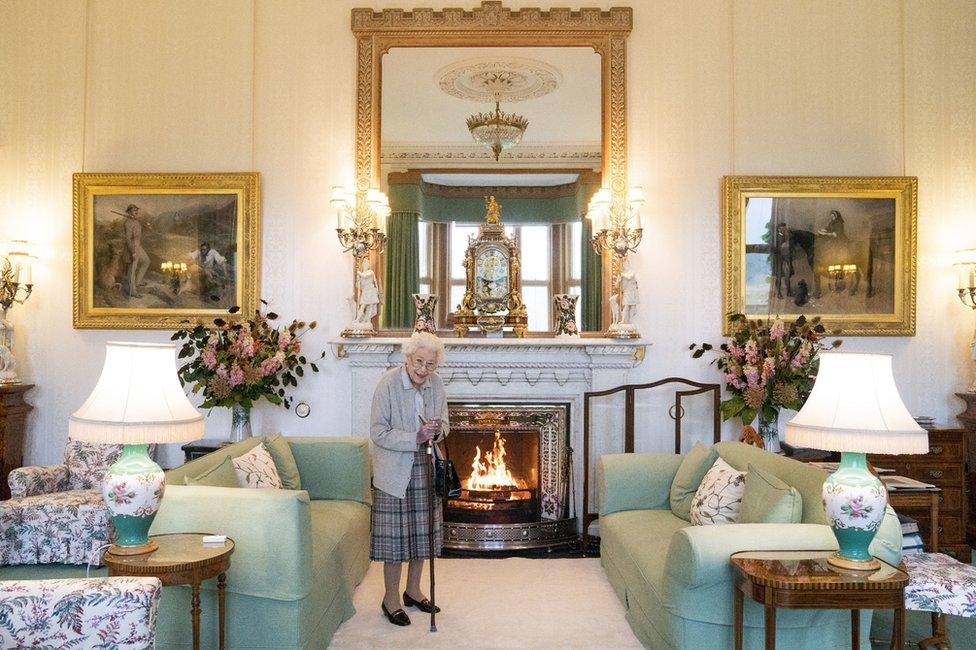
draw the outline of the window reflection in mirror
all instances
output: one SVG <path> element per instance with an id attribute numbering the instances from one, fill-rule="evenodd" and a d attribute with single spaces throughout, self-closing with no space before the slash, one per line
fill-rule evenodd
<path id="1" fill-rule="evenodd" d="M 553 295 L 563 292 L 581 296 L 576 323 L 581 330 L 601 330 L 602 285 L 601 264 L 589 245 L 589 230 L 581 220 L 590 196 L 602 184 L 601 57 L 588 47 L 518 47 L 444 48 L 392 48 L 383 58 L 380 174 L 391 203 L 390 244 L 385 255 L 386 283 L 383 324 L 387 328 L 412 327 L 412 319 L 403 297 L 409 291 L 438 294 L 437 322 L 440 329 L 451 328 L 450 316 L 465 292 L 464 253 L 484 217 L 484 197 L 490 194 L 497 198 L 506 232 L 520 244 L 522 297 L 527 306 L 529 332 L 551 332 Z M 492 150 L 474 139 L 466 123 L 469 116 L 494 110 L 497 100 L 502 112 L 520 114 L 528 123 L 520 142 L 502 151 L 496 163 Z M 403 245 L 417 242 L 415 254 Z M 396 222 L 412 231 L 398 229 Z"/>

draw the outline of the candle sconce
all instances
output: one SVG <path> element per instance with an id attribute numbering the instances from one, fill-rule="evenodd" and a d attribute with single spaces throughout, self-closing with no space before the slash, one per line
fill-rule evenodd
<path id="1" fill-rule="evenodd" d="M 632 272 L 625 271 L 624 265 L 627 254 L 635 252 L 642 239 L 641 210 L 645 202 L 643 187 L 635 186 L 628 191 L 625 201 L 614 201 L 609 188 L 602 188 L 595 193 L 589 204 L 586 216 L 591 222 L 593 233 L 591 243 L 595 252 L 602 256 L 604 251 L 611 252 L 611 283 L 614 288 L 611 305 L 612 323 L 605 335 L 612 338 L 639 338 L 639 333 L 631 321 L 638 302 L 637 283 Z"/>
<path id="2" fill-rule="evenodd" d="M 827 274 L 830 280 L 830 286 L 834 292 L 841 292 L 845 290 L 858 272 L 858 268 L 856 264 L 837 264 L 827 266 Z"/>
<path id="3" fill-rule="evenodd" d="M 182 263 L 169 261 L 165 261 L 160 265 L 162 273 L 167 276 L 169 280 L 171 288 L 174 294 L 179 291 L 181 281 L 187 272 L 189 266 L 185 263 Z"/>
<path id="4" fill-rule="evenodd" d="M 387 241 L 386 228 L 387 220 L 391 212 L 387 196 L 377 188 L 371 188 L 363 195 L 359 195 L 341 186 L 333 186 L 331 193 L 330 204 L 336 215 L 336 233 L 344 252 L 352 252 L 354 259 L 355 285 L 354 290 L 354 321 L 341 332 L 342 337 L 367 337 L 375 335 L 373 321 L 379 310 L 379 287 L 375 272 L 369 267 L 369 257 L 372 253 L 381 254 L 385 249 Z"/>
<path id="5" fill-rule="evenodd" d="M 976 249 L 964 249 L 956 252 L 954 263 L 957 273 L 957 289 L 959 300 L 967 307 L 976 312 Z M 971 341 L 971 357 L 976 365 L 976 330 Z M 969 393 L 976 393 L 976 373 L 967 391 Z"/>
<path id="6" fill-rule="evenodd" d="M 0 260 L 0 383 L 15 383 L 19 381 L 15 368 L 16 364 L 13 355 L 14 329 L 7 317 L 9 311 L 13 304 L 23 304 L 32 294 L 34 286 L 32 278 L 32 260 L 36 258 L 32 253 L 29 243 L 23 240 L 14 240 L 9 243 L 8 252 Z"/>

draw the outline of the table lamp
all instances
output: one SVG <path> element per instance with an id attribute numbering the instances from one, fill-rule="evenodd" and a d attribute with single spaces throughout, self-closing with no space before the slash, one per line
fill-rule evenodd
<path id="1" fill-rule="evenodd" d="M 107 342 L 104 366 L 97 383 L 88 399 L 69 419 L 69 438 L 98 444 L 123 444 L 122 456 L 107 470 L 102 491 L 116 531 L 116 542 L 110 550 L 113 554 L 134 555 L 152 552 L 157 546 L 148 539 L 148 532 L 162 498 L 165 485 L 163 470 L 148 455 L 148 444 L 183 442 L 203 438 L 204 418 L 190 402 L 183 390 L 177 377 L 175 344 Z"/>
<path id="2" fill-rule="evenodd" d="M 888 494 L 880 480 L 869 471 L 865 454 L 920 454 L 928 452 L 928 434 L 915 421 L 901 400 L 892 374 L 890 354 L 820 353 L 819 370 L 810 396 L 799 412 L 786 424 L 785 439 L 790 445 L 841 452 L 841 461 L 837 470 L 826 479 L 823 486 L 823 499 L 827 519 L 838 542 L 839 550 L 828 558 L 828 564 L 845 569 L 872 570 L 879 568 L 881 563 L 870 555 L 869 546 L 883 520 Z"/>

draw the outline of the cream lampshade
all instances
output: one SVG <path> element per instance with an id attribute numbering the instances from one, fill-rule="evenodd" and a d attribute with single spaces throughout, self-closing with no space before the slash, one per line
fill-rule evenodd
<path id="1" fill-rule="evenodd" d="M 884 517 L 887 493 L 883 485 L 867 468 L 866 453 L 887 454 L 919 454 L 928 452 L 928 435 L 912 417 L 902 401 L 893 378 L 890 354 L 820 353 L 819 371 L 812 391 L 803 407 L 786 426 L 785 439 L 790 445 L 842 452 L 840 467 L 824 482 L 823 495 L 827 518 L 839 543 L 839 552 L 829 559 L 829 563 L 848 569 L 871 569 L 879 566 L 869 553 L 868 547 Z"/>
<path id="2" fill-rule="evenodd" d="M 123 452 L 118 461 L 108 469 L 103 486 L 103 496 L 113 517 L 117 539 L 112 553 L 133 554 L 149 552 L 156 548 L 148 539 L 148 531 L 161 501 L 165 485 L 162 469 L 148 457 L 148 444 L 184 442 L 202 438 L 204 430 L 204 419 L 187 398 L 178 380 L 175 344 L 162 344 L 108 342 L 106 346 L 105 363 L 97 384 L 86 401 L 69 419 L 69 437 L 86 442 L 123 444 Z"/>

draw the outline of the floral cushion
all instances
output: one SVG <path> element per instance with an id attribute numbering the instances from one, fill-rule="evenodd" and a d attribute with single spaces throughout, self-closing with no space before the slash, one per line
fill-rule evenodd
<path id="1" fill-rule="evenodd" d="M 68 489 L 69 472 L 66 465 L 52 465 L 50 466 L 30 466 L 13 469 L 8 476 L 8 483 L 12 497 L 32 496 L 47 493 L 64 491 Z"/>
<path id="2" fill-rule="evenodd" d="M 736 522 L 739 516 L 745 485 L 746 473 L 735 469 L 719 457 L 705 475 L 693 499 L 690 514 L 692 524 L 699 525 L 727 524 Z"/>
<path id="3" fill-rule="evenodd" d="M 162 588 L 158 578 L 112 577 L 110 578 L 0 581 L 0 648 L 90 648 L 145 649 L 153 647 L 158 606 Z"/>
<path id="4" fill-rule="evenodd" d="M 936 612 L 964 617 L 976 617 L 976 567 L 958 561 L 945 554 L 937 553 L 915 553 L 903 555 L 902 559 L 910 577 L 909 585 L 905 589 L 906 608 L 912 610 Z"/>
<path id="5" fill-rule="evenodd" d="M 87 564 L 94 556 L 96 564 L 100 564 L 100 555 L 95 551 L 112 540 L 114 530 L 102 496 L 98 491 L 76 490 L 36 496 L 14 498 L 0 503 L 0 565 L 64 563 L 69 564 Z"/>
<path id="6" fill-rule="evenodd" d="M 245 454 L 232 460 L 241 486 L 248 488 L 282 488 L 282 484 L 272 457 L 262 442 Z"/>
<path id="7" fill-rule="evenodd" d="M 84 490 L 101 489 L 101 485 L 108 467 L 117 462 L 122 450 L 122 446 L 114 444 L 98 444 L 69 440 L 66 446 L 64 456 L 69 475 L 68 490 Z"/>

